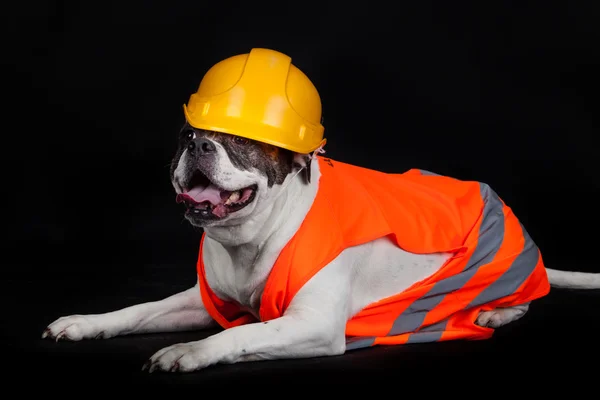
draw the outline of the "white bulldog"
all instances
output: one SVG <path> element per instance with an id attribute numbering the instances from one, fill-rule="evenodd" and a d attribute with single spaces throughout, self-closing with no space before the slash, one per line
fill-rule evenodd
<path id="1" fill-rule="evenodd" d="M 204 229 L 203 253 L 207 284 L 219 298 L 235 302 L 258 319 L 262 293 L 272 268 L 280 253 L 302 224 L 319 190 L 320 167 L 311 155 L 299 154 L 236 136 L 199 130 L 186 124 L 180 134 L 180 146 L 172 162 L 171 177 L 179 201 L 186 204 L 185 218 L 193 225 Z M 383 238 L 365 244 L 347 248 L 306 283 L 295 296 L 283 315 L 266 323 L 256 322 L 230 328 L 202 340 L 170 346 L 155 353 L 144 366 L 151 372 L 155 370 L 189 372 L 219 363 L 340 355 L 348 349 L 344 330 L 350 318 L 368 305 L 398 293 L 434 274 L 453 254 L 410 254 Z M 102 314 L 65 316 L 51 323 L 41 337 L 74 341 L 123 335 L 203 329 L 217 324 L 204 306 L 197 283 L 190 289 L 159 301 L 141 304 Z M 550 283 L 554 287 L 585 289 L 600 288 L 600 275 L 546 269 Z M 481 312 L 476 319 L 477 325 L 497 328 L 520 318 L 528 311 L 529 303 Z"/>

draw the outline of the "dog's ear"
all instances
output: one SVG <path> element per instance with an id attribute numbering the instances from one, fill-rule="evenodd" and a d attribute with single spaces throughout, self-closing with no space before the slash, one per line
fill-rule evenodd
<path id="1" fill-rule="evenodd" d="M 293 167 L 294 171 L 302 170 L 301 174 L 303 179 L 304 183 L 309 184 L 311 179 L 311 154 L 305 154 L 295 153 L 293 160 Z"/>

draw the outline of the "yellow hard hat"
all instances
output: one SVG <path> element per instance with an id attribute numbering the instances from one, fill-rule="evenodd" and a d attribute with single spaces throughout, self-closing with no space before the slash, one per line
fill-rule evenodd
<path id="1" fill-rule="evenodd" d="M 226 133 L 244 137 L 273 145 L 303 154 L 311 153 L 325 144 L 324 129 L 321 123 L 321 101 L 318 91 L 305 74 L 292 64 L 289 56 L 273 50 L 254 48 L 247 54 L 236 55 L 219 62 L 209 69 L 203 78 L 196 93 L 192 94 L 187 104 L 183 106 L 186 119 L 190 125 L 196 128 Z"/>

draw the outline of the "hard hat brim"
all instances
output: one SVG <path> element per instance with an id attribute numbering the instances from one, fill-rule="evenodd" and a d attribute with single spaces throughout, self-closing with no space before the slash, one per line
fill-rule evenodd
<path id="1" fill-rule="evenodd" d="M 327 140 L 324 138 L 318 143 L 308 147 L 299 147 L 274 140 L 270 138 L 259 136 L 254 133 L 250 133 L 241 129 L 235 129 L 219 126 L 215 126 L 197 121 L 196 122 L 188 112 L 187 107 L 184 103 L 183 107 L 186 120 L 193 128 L 218 132 L 242 137 L 275 146 L 281 148 L 289 150 L 296 153 L 307 154 L 314 152 L 316 150 L 325 146 Z"/>

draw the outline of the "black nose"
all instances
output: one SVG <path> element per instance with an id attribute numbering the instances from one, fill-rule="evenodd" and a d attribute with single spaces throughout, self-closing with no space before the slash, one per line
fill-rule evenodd
<path id="1" fill-rule="evenodd" d="M 215 152 L 216 148 L 212 141 L 204 138 L 198 138 L 193 140 L 189 143 L 187 147 L 189 152 L 194 155 L 198 154 L 199 155 L 207 154 Z"/>

